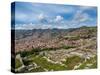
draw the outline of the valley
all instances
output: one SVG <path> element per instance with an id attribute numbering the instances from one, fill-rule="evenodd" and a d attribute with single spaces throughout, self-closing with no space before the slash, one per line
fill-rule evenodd
<path id="1" fill-rule="evenodd" d="M 15 61 L 16 67 L 15 71 L 19 73 L 22 72 L 36 72 L 53 71 L 70 70 L 86 69 L 90 69 L 97 68 L 97 27 L 86 27 L 84 26 L 79 28 L 63 29 L 42 29 L 24 30 L 15 30 L 15 52 L 16 56 Z"/>

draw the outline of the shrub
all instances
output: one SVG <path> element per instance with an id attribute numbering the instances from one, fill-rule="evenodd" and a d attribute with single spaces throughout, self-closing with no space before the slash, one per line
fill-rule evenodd
<path id="1" fill-rule="evenodd" d="M 62 62 L 66 65 L 67 65 L 69 70 L 71 70 L 75 67 L 74 66 L 84 61 L 84 59 L 78 56 L 71 56 L 73 57 L 68 57 L 65 62 Z"/>
<path id="2" fill-rule="evenodd" d="M 15 63 L 15 68 L 18 68 L 22 66 L 22 64 L 20 60 L 16 58 Z"/>
<path id="3" fill-rule="evenodd" d="M 61 64 L 55 64 L 47 61 L 45 58 L 38 56 L 39 57 L 35 57 L 31 60 L 34 62 L 39 66 L 40 66 L 48 70 L 48 71 L 55 70 L 55 71 L 60 70 L 66 70 L 66 67 L 64 66 L 59 65 Z M 41 61 L 41 62 L 40 63 L 40 61 Z"/>
<path id="4" fill-rule="evenodd" d="M 95 56 L 96 57 L 92 57 L 85 62 L 81 64 L 83 65 L 79 65 L 81 66 L 77 69 L 85 69 L 85 67 L 87 67 L 87 64 L 93 64 L 89 66 L 88 67 L 88 68 L 92 69 L 93 68 L 97 68 L 97 57 Z"/>
<path id="5" fill-rule="evenodd" d="M 65 36 L 64 39 L 69 40 L 79 40 L 80 38 L 80 36 Z"/>

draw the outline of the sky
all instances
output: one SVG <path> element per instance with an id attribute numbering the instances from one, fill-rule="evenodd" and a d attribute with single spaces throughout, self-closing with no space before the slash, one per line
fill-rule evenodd
<path id="1" fill-rule="evenodd" d="M 97 7 L 89 6 L 85 6 L 73 5 L 69 5 L 55 4 L 51 4 L 39 3 L 23 2 L 15 2 L 15 8 L 13 6 L 12 11 L 12 21 L 16 20 L 15 21 L 15 22 L 16 23 L 12 22 L 12 29 L 15 25 L 15 29 L 50 29 L 55 28 L 62 29 L 75 28 L 83 26 L 96 26 L 97 24 Z M 14 16 L 14 12 L 15 14 L 15 19 Z M 15 10 L 15 13 L 14 11 Z"/>

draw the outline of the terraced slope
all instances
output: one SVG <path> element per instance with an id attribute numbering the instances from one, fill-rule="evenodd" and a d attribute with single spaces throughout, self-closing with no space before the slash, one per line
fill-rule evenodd
<path id="1" fill-rule="evenodd" d="M 56 29 L 36 30 L 24 31 L 24 32 L 20 30 L 18 31 L 16 31 L 16 38 L 15 42 L 16 56 L 16 72 L 35 72 L 52 71 L 69 70 L 85 69 L 89 69 L 96 68 L 97 66 L 97 28 L 95 27 L 79 27 L 81 28 L 67 29 Z"/>

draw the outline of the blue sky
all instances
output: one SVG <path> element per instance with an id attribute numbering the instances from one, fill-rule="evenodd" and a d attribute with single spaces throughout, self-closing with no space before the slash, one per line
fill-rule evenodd
<path id="1" fill-rule="evenodd" d="M 22 2 L 16 2 L 15 5 L 15 25 L 16 29 L 40 29 L 55 28 L 66 29 L 71 28 L 75 28 L 83 26 L 96 26 L 97 24 L 97 8 L 95 7 L 87 6 L 83 6 L 69 5 L 53 4 L 38 3 Z"/>

